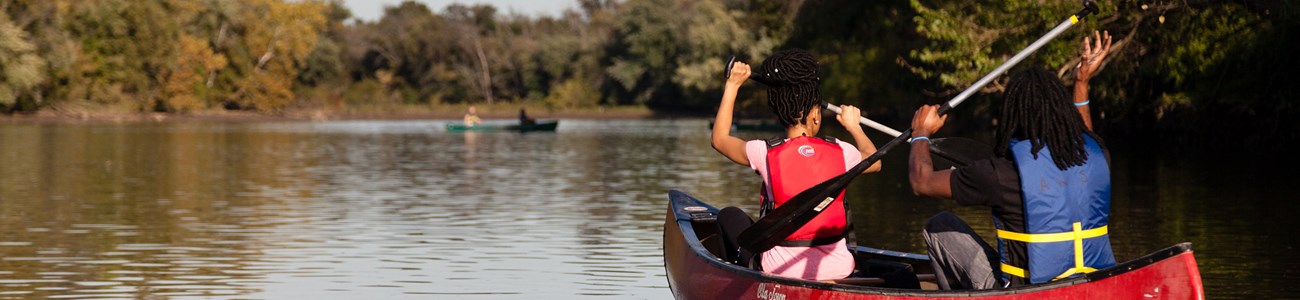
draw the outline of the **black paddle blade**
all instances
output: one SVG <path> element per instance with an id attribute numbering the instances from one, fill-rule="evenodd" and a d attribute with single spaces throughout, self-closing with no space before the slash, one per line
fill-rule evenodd
<path id="1" fill-rule="evenodd" d="M 932 145 L 942 148 L 949 154 L 957 157 L 971 161 L 993 157 L 993 152 L 992 147 L 984 143 L 969 138 L 955 137 L 949 138 L 937 138 L 932 140 Z"/>
<path id="2" fill-rule="evenodd" d="M 940 138 L 932 139 L 930 143 L 931 154 L 947 163 L 941 164 L 936 160 L 935 167 L 939 169 L 944 169 L 955 166 L 966 166 L 975 161 L 988 158 L 993 157 L 992 148 L 980 142 L 967 138 L 954 137 L 952 138 Z"/>

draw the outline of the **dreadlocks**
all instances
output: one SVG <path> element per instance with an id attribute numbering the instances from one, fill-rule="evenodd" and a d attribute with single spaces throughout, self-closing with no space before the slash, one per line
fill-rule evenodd
<path id="1" fill-rule="evenodd" d="M 1032 151 L 1037 159 L 1037 152 L 1043 148 L 1047 147 L 1057 167 L 1062 170 L 1083 164 L 1087 158 L 1084 135 L 1086 128 L 1080 115 L 1070 103 L 1066 88 L 1056 76 L 1041 67 L 1030 67 L 1017 72 L 1012 76 L 1004 93 L 1005 97 L 1001 111 L 1001 123 L 996 134 L 996 153 L 1002 157 L 1008 154 L 1010 139 L 1029 140 L 1032 144 Z"/>
<path id="2" fill-rule="evenodd" d="M 775 52 L 763 62 L 758 71 L 765 74 L 768 80 L 768 105 L 782 125 L 788 128 L 801 123 L 806 116 L 820 101 L 819 83 L 820 79 L 817 74 L 819 65 L 814 57 L 808 51 L 800 49 L 792 49 Z"/>

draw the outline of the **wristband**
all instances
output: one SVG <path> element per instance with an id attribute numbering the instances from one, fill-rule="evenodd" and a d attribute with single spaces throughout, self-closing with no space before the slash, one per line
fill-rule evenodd
<path id="1" fill-rule="evenodd" d="M 930 142 L 930 139 L 926 136 L 919 136 L 911 138 L 908 140 L 909 144 L 913 143 L 916 141 L 920 140 L 924 140 L 928 142 Z"/>
<path id="2" fill-rule="evenodd" d="M 1090 99 L 1089 99 L 1082 102 L 1072 103 L 1077 107 L 1085 106 L 1089 105 L 1090 101 Z"/>

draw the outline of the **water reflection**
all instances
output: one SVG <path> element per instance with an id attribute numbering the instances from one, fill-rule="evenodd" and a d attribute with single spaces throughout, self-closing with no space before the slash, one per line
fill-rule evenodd
<path id="1" fill-rule="evenodd" d="M 565 127 L 580 134 L 445 133 L 436 122 L 339 122 L 307 123 L 84 125 L 19 125 L 0 127 L 0 157 L 7 162 L 0 171 L 0 232 L 4 232 L 0 245 L 0 297 L 88 298 L 92 297 L 319 298 L 393 297 L 431 295 L 539 296 L 546 298 L 662 298 L 668 296 L 659 253 L 660 197 L 665 185 L 645 185 L 673 169 L 668 165 L 642 167 L 660 159 L 661 149 L 640 150 L 647 145 L 680 143 L 671 129 L 656 135 L 630 136 L 643 125 L 603 131 L 604 124 L 576 122 Z"/>
<path id="2" fill-rule="evenodd" d="M 718 205 L 756 206 L 757 176 L 719 156 L 709 147 L 705 120 L 610 121 L 565 120 L 555 133 L 444 132 L 441 122 L 208 123 L 0 125 L 0 268 L 0 298 L 324 298 L 550 298 L 660 299 L 670 297 L 661 259 L 662 220 L 667 189 L 679 189 Z M 1288 177 L 1260 174 L 1260 165 L 1190 165 L 1174 158 L 1117 149 L 1113 237 L 1121 260 L 1181 241 L 1193 241 L 1212 297 L 1262 297 L 1291 295 L 1297 269 L 1293 243 L 1281 241 L 1298 222 L 1293 218 L 1263 218 L 1296 211 L 1297 205 L 1273 186 L 1285 186 Z M 957 207 L 950 202 L 912 197 L 907 189 L 901 150 L 885 161 L 885 173 L 862 176 L 849 191 L 861 243 L 885 248 L 919 252 L 925 249 L 917 231 L 927 217 L 941 210 L 955 210 L 981 232 L 992 232 L 985 210 Z M 741 133 L 748 138 L 761 138 L 769 133 Z"/>

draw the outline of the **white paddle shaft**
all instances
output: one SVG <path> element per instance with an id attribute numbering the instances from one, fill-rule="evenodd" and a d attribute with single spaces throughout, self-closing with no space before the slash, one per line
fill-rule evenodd
<path id="1" fill-rule="evenodd" d="M 902 133 L 889 127 L 864 117 L 860 117 L 859 122 L 862 124 L 894 137 L 898 137 Z M 842 113 L 842 109 L 838 106 L 830 103 L 826 103 L 827 109 L 837 114 Z"/>

